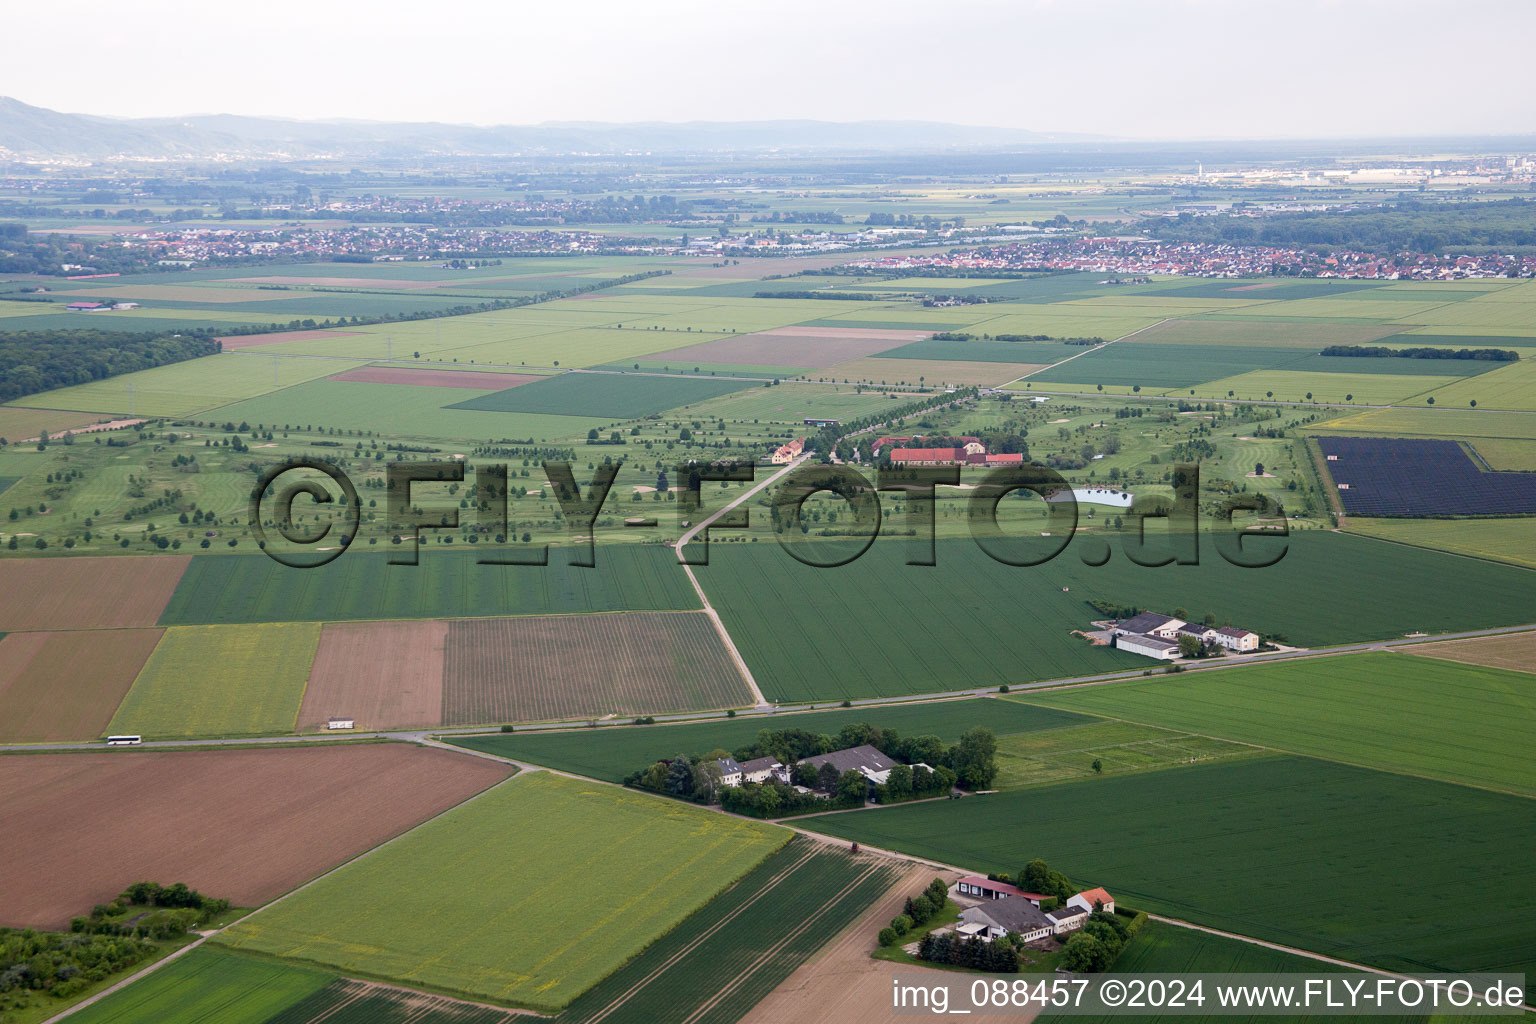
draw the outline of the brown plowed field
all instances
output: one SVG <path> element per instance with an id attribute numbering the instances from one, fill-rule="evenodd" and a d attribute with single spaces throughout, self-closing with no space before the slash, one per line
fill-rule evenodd
<path id="1" fill-rule="evenodd" d="M 0 755 L 0 822 L 4 822 L 5 856 L 0 858 L 0 926 L 60 928 L 137 880 L 181 881 L 208 894 L 229 898 L 236 906 L 258 906 L 498 782 L 510 773 L 507 765 L 441 750 L 394 743 L 184 752 L 159 752 L 125 749 L 89 753 Z"/>
<path id="2" fill-rule="evenodd" d="M 161 636 L 161 629 L 13 633 L 0 640 L 0 742 L 16 743 L 88 740 L 104 734 L 117 708 Z"/>
<path id="3" fill-rule="evenodd" d="M 334 623 L 324 626 L 298 718 L 299 731 L 322 730 L 328 717 L 351 717 L 362 730 L 439 727 L 443 703 L 443 665 L 448 623 L 442 620 Z"/>
<path id="4" fill-rule="evenodd" d="M 418 369 L 404 367 L 364 366 L 335 375 L 327 379 L 334 381 L 428 386 L 475 389 L 488 391 L 501 390 L 544 379 L 538 375 L 512 373 Z"/>
<path id="5" fill-rule="evenodd" d="M 191 556 L 156 556 L 142 557 L 103 557 L 8 559 L 0 562 L 0 632 L 101 628 L 144 627 L 154 626 L 191 560 Z"/>
<path id="6" fill-rule="evenodd" d="M 1536 672 L 1536 631 L 1509 635 L 1478 638 L 1451 642 L 1416 645 L 1403 649 L 1408 653 L 1481 666 L 1527 672 Z"/>
<path id="7" fill-rule="evenodd" d="M 336 337 L 361 335 L 366 332 L 334 330 L 300 330 L 296 331 L 222 337 L 216 339 L 221 342 L 224 351 L 229 351 L 295 341 L 323 340 Z"/>
<path id="8" fill-rule="evenodd" d="M 456 725 L 640 714 L 733 707 L 751 703 L 752 697 L 707 615 L 701 612 L 625 613 L 544 616 L 452 621 L 449 626 L 444 674 L 443 725 Z"/>
<path id="9" fill-rule="evenodd" d="M 784 327 L 702 343 L 648 355 L 647 360 L 655 361 L 702 362 L 744 365 L 824 367 L 851 360 L 859 359 L 928 337 L 931 332 L 858 328 Z"/>

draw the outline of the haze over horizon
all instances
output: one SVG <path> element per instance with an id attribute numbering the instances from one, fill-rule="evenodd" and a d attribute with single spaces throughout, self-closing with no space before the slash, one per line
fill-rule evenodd
<path id="1" fill-rule="evenodd" d="M 424 121 L 480 125 L 530 125 L 553 121 L 652 122 L 792 120 L 910 120 L 1139 139 L 1297 138 L 1523 134 L 1536 131 L 1529 102 L 1490 69 L 1523 66 L 1528 39 L 1536 38 L 1536 5 L 1509 0 L 1459 7 L 1453 20 L 1429 0 L 1298 0 L 1282 10 L 1229 0 L 1186 0 L 1170 7 L 1115 0 L 1089 8 L 1050 0 L 967 0 L 942 6 L 912 2 L 824 4 L 787 0 L 769 18 L 695 0 L 668 0 L 646 8 L 600 0 L 560 8 L 519 8 L 467 0 L 431 24 L 403 0 L 381 0 L 367 14 L 291 0 L 271 0 L 259 21 L 185 0 L 85 0 L 72 11 L 93 28 L 88 37 L 63 34 L 55 11 L 28 7 L 6 13 L 13 38 L 87 46 L 91 58 L 60 74 L 58 46 L 16 47 L 0 71 L 0 94 L 58 111 L 124 117 L 171 117 L 213 113 L 320 120 Z"/>

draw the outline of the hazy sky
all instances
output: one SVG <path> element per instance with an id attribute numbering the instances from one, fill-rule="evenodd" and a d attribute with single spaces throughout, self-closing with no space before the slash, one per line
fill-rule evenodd
<path id="1" fill-rule="evenodd" d="M 427 4 L 419 0 L 74 0 L 65 12 L 49 4 L 12 3 L 0 14 L 10 43 L 0 64 L 0 94 L 65 111 L 133 116 L 216 112 L 491 124 L 570 120 L 918 119 L 1140 137 L 1240 137 L 1533 132 L 1536 124 L 1528 77 L 1536 18 L 1534 0 L 1034 0 L 791 0 L 769 4 L 722 0 L 457 0 Z"/>

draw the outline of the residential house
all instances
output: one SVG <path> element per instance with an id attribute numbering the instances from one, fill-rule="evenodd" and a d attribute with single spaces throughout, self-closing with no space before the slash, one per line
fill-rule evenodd
<path id="1" fill-rule="evenodd" d="M 721 784 L 728 786 L 740 786 L 743 780 L 743 767 L 732 757 L 715 759 L 721 771 Z"/>
<path id="2" fill-rule="evenodd" d="M 1072 907 L 1078 907 L 1091 913 L 1100 910 L 1113 914 L 1116 906 L 1113 898 L 1103 887 L 1082 891 L 1068 899 L 1067 906 Z"/>
<path id="3" fill-rule="evenodd" d="M 771 455 L 771 464 L 780 465 L 790 463 L 804 452 L 805 438 L 799 438 L 777 448 Z"/>
<path id="4" fill-rule="evenodd" d="M 772 756 L 764 756 L 740 764 L 743 782 L 761 783 L 771 779 L 787 784 L 790 780 L 789 774 L 784 765 Z"/>
<path id="5" fill-rule="evenodd" d="M 1214 642 L 1222 647 L 1237 651 L 1252 651 L 1257 650 L 1260 644 L 1260 637 L 1255 632 L 1229 627 L 1223 627 L 1214 631 Z"/>

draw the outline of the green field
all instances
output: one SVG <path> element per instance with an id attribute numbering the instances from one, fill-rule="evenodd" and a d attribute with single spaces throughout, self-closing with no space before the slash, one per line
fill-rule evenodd
<path id="1" fill-rule="evenodd" d="M 620 418 L 636 418 L 686 405 L 693 405 L 753 385 L 746 381 L 719 378 L 629 375 L 613 373 L 567 373 L 452 404 L 446 408 L 488 412 Z"/>
<path id="2" fill-rule="evenodd" d="M 1536 880 L 1522 864 L 1536 818 L 1536 800 L 1303 758 L 1269 757 L 1039 787 L 957 801 L 930 801 L 867 812 L 800 819 L 805 828 L 980 871 L 1012 871 L 1036 856 L 1063 867 L 1080 884 L 1102 885 L 1128 906 L 1396 971 L 1532 971 L 1536 966 Z M 1479 906 L 1478 924 L 1447 943 L 1444 923 L 1469 905 Z"/>
<path id="3" fill-rule="evenodd" d="M 1433 405 L 1457 408 L 1470 408 L 1470 402 L 1476 402 L 1476 407 L 1498 410 L 1536 411 L 1536 359 L 1523 359 L 1518 362 L 1501 364 L 1499 369 L 1482 376 L 1451 382 L 1425 397 L 1415 400 L 1415 405 L 1427 405 L 1431 396 L 1434 400 Z"/>
<path id="4" fill-rule="evenodd" d="M 733 1024 L 886 890 L 901 871 L 900 863 L 882 858 L 860 857 L 797 837 L 622 968 L 583 995 L 558 1017 L 560 1024 L 583 1024 L 600 1020 L 610 1024 L 648 1024 L 686 1019 L 700 1024 Z"/>
<path id="5" fill-rule="evenodd" d="M 1424 375 L 1360 372 L 1316 372 L 1283 370 L 1261 370 L 1213 380 L 1190 389 L 1195 398 L 1227 398 L 1230 391 L 1236 399 L 1278 401 L 1296 403 L 1315 401 L 1321 403 L 1383 405 L 1406 401 L 1462 379 L 1438 373 L 1440 360 L 1413 360 L 1426 364 Z M 1349 359 L 1350 363 L 1373 362 L 1369 359 Z M 1471 378 L 1467 386 L 1474 386 L 1478 378 Z"/>
<path id="6" fill-rule="evenodd" d="M 1214 934 L 1149 920 L 1124 948 L 1111 973 L 1127 975 L 1148 974 L 1231 973 L 1322 975 L 1345 972 L 1346 968 Z M 1231 1024 L 1242 1021 L 1280 1024 L 1316 1019 L 1302 1016 L 1258 1015 L 1247 1017 L 1228 1014 L 1203 1015 L 1186 1012 L 1175 1014 L 1137 1014 L 1138 1021 L 1176 1021 L 1187 1024 L 1221 1021 Z M 1124 1018 L 1109 1016 L 1045 1014 L 1035 1020 L 1055 1024 L 1109 1024 Z M 1207 1006 L 1216 1005 L 1215 994 L 1206 989 Z M 1469 1018 L 1458 1018 L 1470 1024 Z"/>
<path id="7" fill-rule="evenodd" d="M 293 731 L 320 633 L 319 623 L 273 623 L 256 625 L 187 626 L 167 629 L 111 721 L 108 732 L 139 734 L 152 738 L 210 737 L 286 733 Z"/>
<path id="8" fill-rule="evenodd" d="M 1371 537 L 1536 568 L 1536 519 L 1526 517 L 1475 519 L 1372 519 L 1350 516 L 1344 525 L 1348 531 Z"/>
<path id="9" fill-rule="evenodd" d="M 589 428 L 598 424 L 587 418 L 467 410 L 454 406 L 478 392 L 460 388 L 318 380 L 211 410 L 208 417 L 216 420 L 270 425 L 297 424 L 367 430 L 384 435 L 450 439 L 511 437 L 566 441 L 584 438 Z M 486 395 L 495 394 L 497 374 L 486 372 Z"/>
<path id="10" fill-rule="evenodd" d="M 701 605 L 670 550 L 655 546 L 597 544 L 594 569 L 569 566 L 569 549 L 551 550 L 548 566 L 477 565 L 476 559 L 485 555 L 471 550 L 422 549 L 417 566 L 387 564 L 390 552 L 351 552 L 319 568 L 299 569 L 284 566 L 262 554 L 194 557 L 160 619 L 166 625 L 371 619 L 450 618 L 622 610 L 695 610 Z"/>
<path id="11" fill-rule="evenodd" d="M 1187 764 L 1263 755 L 1262 748 L 1125 722 L 1090 719 L 1082 723 L 1033 732 L 1001 736 L 998 740 L 996 789 L 1010 789 L 1102 775 L 1165 769 Z"/>
<path id="12" fill-rule="evenodd" d="M 245 955 L 205 945 L 80 1012 L 75 1018 L 90 1024 L 351 1024 L 505 1024 L 522 1018 L 505 1011 L 349 980 L 313 968 Z"/>
<path id="13" fill-rule="evenodd" d="M 969 540 L 938 540 L 935 568 L 907 566 L 905 537 L 881 539 L 852 564 L 826 569 L 807 566 L 771 544 L 721 546 L 696 573 L 770 701 L 913 694 L 1152 667 L 1146 658 L 1087 643 L 1069 632 L 1103 616 L 1086 603 L 1090 598 L 1171 611 L 1180 607 L 1261 632 L 1283 633 L 1293 645 L 1316 646 L 1389 638 L 1416 630 L 1439 632 L 1536 621 L 1536 591 L 1523 569 L 1319 531 L 1293 534 L 1286 554 L 1277 564 L 1261 569 L 1241 569 L 1220 558 L 1206 538 L 1199 565 L 1149 568 L 1133 564 L 1117 549 L 1104 566 L 1087 567 L 1074 551 L 1081 537 L 1057 558 L 1038 566 L 1017 568 L 994 561 Z"/>
<path id="14" fill-rule="evenodd" d="M 336 976 L 317 970 L 243 956 L 205 945 L 165 965 L 144 978 L 75 1013 L 70 1019 L 85 1024 L 209 1024 L 264 1024 L 296 1004 L 324 989 Z"/>
<path id="15" fill-rule="evenodd" d="M 1029 695 L 1028 700 L 1049 706 L 1267 746 L 1287 751 L 1536 796 L 1536 763 L 1524 754 L 1536 729 L 1536 676 L 1396 653 L 1361 653 L 1322 660 L 1262 665 L 1226 672 L 1187 674 L 1155 681 L 1136 681 Z"/>
<path id="16" fill-rule="evenodd" d="M 614 782 L 662 758 L 682 752 L 697 755 L 717 748 L 733 750 L 752 743 L 762 729 L 796 730 L 835 735 L 845 724 L 862 723 L 895 730 L 903 736 L 938 735 L 945 743 L 955 743 L 964 730 L 983 725 L 1002 735 L 1055 729 L 1091 720 L 1069 712 L 987 699 L 968 700 L 723 719 L 675 725 L 633 726 L 541 734 L 508 734 L 455 738 L 452 742 L 468 748 Z"/>
<path id="17" fill-rule="evenodd" d="M 218 941 L 242 949 L 328 966 L 338 971 L 549 1011 L 559 1009 L 670 930 L 789 839 L 789 831 L 677 803 L 537 772 L 518 776 L 277 903 L 221 935 Z"/>
<path id="18" fill-rule="evenodd" d="M 267 358 L 249 351 L 233 351 L 172 364 L 26 397 L 22 404 L 37 408 L 154 416 L 184 416 L 351 369 L 363 361 Z"/>

